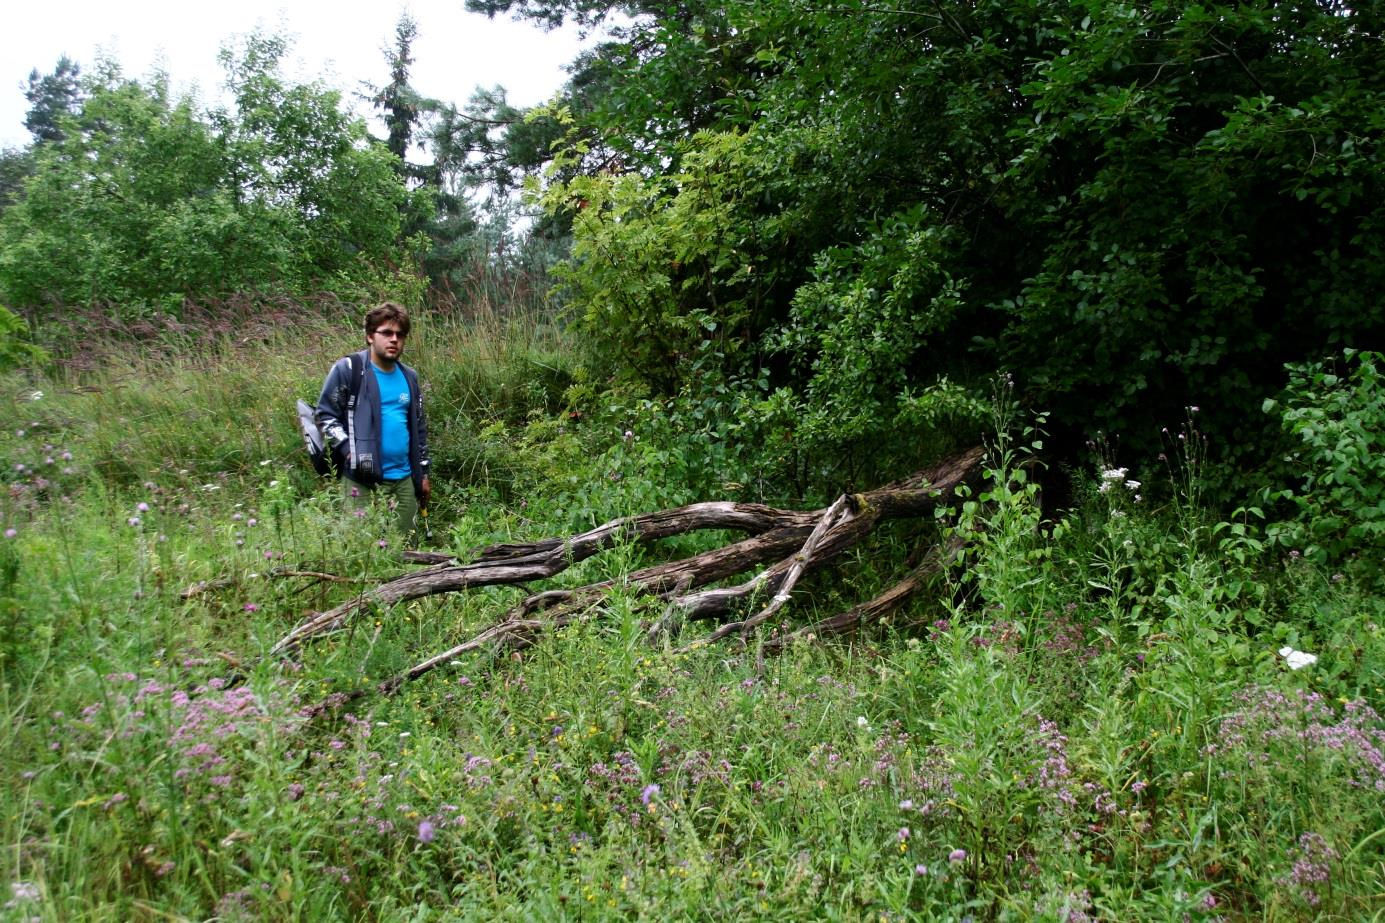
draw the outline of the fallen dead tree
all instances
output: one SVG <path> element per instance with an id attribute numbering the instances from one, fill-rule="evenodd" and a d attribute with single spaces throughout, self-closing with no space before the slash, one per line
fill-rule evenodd
<path id="1" fill-rule="evenodd" d="M 697 555 L 631 572 L 620 587 L 646 599 L 650 641 L 667 636 L 690 620 L 707 620 L 722 623 L 690 647 L 744 636 L 776 620 L 802 576 L 839 556 L 888 520 L 925 516 L 952 497 L 957 487 L 978 477 L 982 450 L 973 449 L 951 457 L 935 467 L 873 491 L 842 496 L 827 508 L 815 511 L 784 510 L 757 504 L 710 502 L 618 519 L 576 536 L 488 547 L 464 564 L 449 558 L 392 580 L 304 620 L 273 646 L 272 655 L 286 655 L 312 640 L 348 627 L 360 614 L 412 599 L 494 585 L 520 585 L 549 578 L 617 543 L 646 542 L 705 529 L 740 531 L 746 538 Z M 405 682 L 469 651 L 525 647 L 542 634 L 597 614 L 614 584 L 608 581 L 575 588 L 543 591 L 530 595 L 479 634 L 422 662 L 381 684 L 377 691 L 388 694 Z M 852 631 L 893 611 L 925 586 L 929 577 L 943 568 L 961 547 L 957 542 L 931 551 L 920 565 L 889 591 L 844 613 L 793 633 L 778 633 L 761 647 L 768 652 L 780 650 L 791 638 L 811 633 L 819 636 Z M 751 599 L 768 599 L 761 608 L 741 620 L 728 620 L 733 612 Z M 714 585 L 767 564 L 750 579 L 731 587 Z"/>

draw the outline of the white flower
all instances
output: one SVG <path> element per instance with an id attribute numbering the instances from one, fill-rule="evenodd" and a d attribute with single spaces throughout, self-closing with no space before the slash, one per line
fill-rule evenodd
<path id="1" fill-rule="evenodd" d="M 1313 654 L 1296 650 L 1289 646 L 1285 646 L 1278 652 L 1286 661 L 1291 670 L 1297 670 L 1315 663 L 1318 658 Z"/>
<path id="2" fill-rule="evenodd" d="M 19 903 L 35 901 L 40 900 L 40 890 L 35 883 L 21 880 L 11 882 L 11 892 L 13 899 L 5 904 L 6 908 L 12 908 Z"/>
<path id="3" fill-rule="evenodd" d="M 37 401 L 41 400 L 44 396 L 44 392 L 40 390 L 35 390 L 31 395 L 31 401 Z"/>
<path id="4" fill-rule="evenodd" d="M 1128 470 L 1127 468 L 1113 468 L 1103 470 L 1101 476 L 1104 481 L 1112 481 L 1119 482 L 1124 481 Z"/>

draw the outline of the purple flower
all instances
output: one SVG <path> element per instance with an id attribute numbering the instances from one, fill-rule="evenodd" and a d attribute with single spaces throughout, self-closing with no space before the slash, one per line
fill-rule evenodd
<path id="1" fill-rule="evenodd" d="M 911 834 L 910 828 L 906 826 L 899 827 L 897 834 L 898 840 L 902 843 L 907 841 Z"/>
<path id="2" fill-rule="evenodd" d="M 640 797 L 641 802 L 646 806 L 649 806 L 653 797 L 659 794 L 661 790 L 657 783 L 651 783 L 642 790 Z"/>
<path id="3" fill-rule="evenodd" d="M 289 785 L 286 793 L 289 800 L 294 801 L 301 799 L 305 792 L 305 787 L 300 783 L 295 782 Z"/>
<path id="4" fill-rule="evenodd" d="M 14 538 L 18 535 L 17 529 L 11 527 L 6 529 L 4 533 L 5 538 L 10 539 Z"/>
<path id="5" fill-rule="evenodd" d="M 138 503 L 136 508 L 138 512 L 148 512 L 150 507 L 147 502 L 143 502 Z"/>
<path id="6" fill-rule="evenodd" d="M 377 543 L 378 547 L 383 548 L 381 549 L 388 547 L 388 542 L 384 539 L 380 539 Z"/>
<path id="7" fill-rule="evenodd" d="M 967 858 L 967 853 L 965 849 L 958 848 L 953 850 L 948 857 L 949 861 L 953 863 L 959 863 L 963 861 Z"/>
<path id="8" fill-rule="evenodd" d="M 249 612 L 255 612 L 259 610 L 259 606 L 255 603 L 249 602 L 244 605 L 244 611 Z"/>
<path id="9" fill-rule="evenodd" d="M 927 874 L 928 870 L 925 864 L 920 863 L 915 866 L 914 871 L 915 875 L 923 875 Z"/>
<path id="10" fill-rule="evenodd" d="M 417 833 L 417 837 L 420 842 L 425 844 L 432 842 L 435 836 L 435 829 L 433 823 L 425 819 L 419 822 Z"/>
<path id="11" fill-rule="evenodd" d="M 140 525 L 141 521 L 139 517 L 129 517 L 127 520 L 127 524 L 132 527 L 136 527 Z"/>

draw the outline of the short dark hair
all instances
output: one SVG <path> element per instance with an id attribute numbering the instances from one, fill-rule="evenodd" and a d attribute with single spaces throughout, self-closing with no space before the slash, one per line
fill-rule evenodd
<path id="1" fill-rule="evenodd" d="M 387 321 L 395 321 L 398 325 L 401 334 L 407 336 L 410 330 L 411 323 L 407 312 L 400 304 L 390 301 L 385 301 L 371 309 L 365 316 L 364 326 L 367 337 L 373 335 L 380 326 Z"/>

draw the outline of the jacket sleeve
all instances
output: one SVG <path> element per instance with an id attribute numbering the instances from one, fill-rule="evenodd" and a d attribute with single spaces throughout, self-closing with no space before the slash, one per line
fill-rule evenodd
<path id="1" fill-rule="evenodd" d="M 346 418 L 348 397 L 350 390 L 350 361 L 344 358 L 335 363 L 327 375 L 317 402 L 315 417 L 330 446 L 335 448 L 347 441 Z"/>

